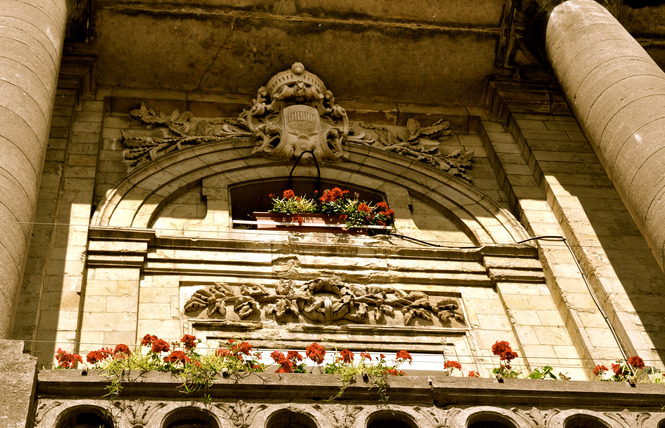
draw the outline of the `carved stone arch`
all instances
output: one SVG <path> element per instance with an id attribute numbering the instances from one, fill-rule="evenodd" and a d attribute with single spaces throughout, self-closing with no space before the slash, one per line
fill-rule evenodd
<path id="1" fill-rule="evenodd" d="M 598 412 L 582 409 L 567 409 L 569 410 L 562 411 L 553 418 L 550 425 L 553 428 L 571 428 L 570 421 L 574 418 L 584 416 L 591 418 L 591 420 L 599 422 L 599 426 L 604 425 L 608 427 L 615 427 L 620 422 L 611 419 L 605 415 Z M 632 426 L 629 424 L 621 425 L 627 427 Z"/>
<path id="2" fill-rule="evenodd" d="M 199 407 L 189 406 L 184 407 L 179 407 L 168 412 L 164 417 L 160 426 L 162 428 L 169 428 L 183 426 L 185 425 L 194 427 L 203 426 L 211 428 L 219 428 L 222 426 L 216 415 L 210 411 Z"/>
<path id="3" fill-rule="evenodd" d="M 500 422 L 512 428 L 531 426 L 530 421 L 524 419 L 518 415 L 506 409 L 492 406 L 475 406 L 463 410 L 457 414 L 453 421 L 451 427 L 458 428 L 466 428 L 475 423 L 484 421 L 491 422 Z"/>
<path id="4" fill-rule="evenodd" d="M 289 162 L 269 160 L 250 156 L 254 145 L 245 139 L 205 144 L 174 152 L 137 169 L 107 194 L 93 216 L 92 226 L 103 226 L 147 228 L 160 208 L 180 189 L 210 177 L 217 176 L 230 185 L 252 180 L 261 180 L 288 176 L 292 166 Z M 477 245 L 501 243 L 512 243 L 526 238 L 527 234 L 511 213 L 497 204 L 465 182 L 426 165 L 397 155 L 358 144 L 348 144 L 348 160 L 342 163 L 326 164 L 321 169 L 322 178 L 358 184 L 380 191 L 387 186 L 401 186 L 432 201 L 450 213 Z M 316 171 L 312 165 L 300 167 L 297 173 L 315 177 Z"/>
<path id="5" fill-rule="evenodd" d="M 394 410 L 379 410 L 370 414 L 367 418 L 364 427 L 369 428 L 373 428 L 389 426 L 397 428 L 419 428 L 414 417 L 406 412 Z"/>
<path id="6" fill-rule="evenodd" d="M 288 428 L 293 426 L 301 428 L 318 428 L 321 426 L 314 417 L 308 412 L 298 410 L 289 408 L 282 408 L 271 413 L 266 417 L 265 428 Z"/>
<path id="7" fill-rule="evenodd" d="M 94 427 L 113 428 L 117 425 L 109 413 L 101 407 L 87 404 L 78 404 L 68 408 L 57 415 L 54 427 L 59 428 L 65 428 L 73 426 L 87 426 Z"/>

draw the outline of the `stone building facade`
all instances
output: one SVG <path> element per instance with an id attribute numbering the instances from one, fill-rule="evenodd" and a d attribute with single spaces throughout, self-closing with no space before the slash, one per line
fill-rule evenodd
<path id="1" fill-rule="evenodd" d="M 598 382 L 594 369 L 638 354 L 648 366 L 661 371 L 665 355 L 665 197 L 665 130 L 664 15 L 660 1 L 505 0 L 381 2 L 270 1 L 4 0 L 0 6 L 0 131 L 0 268 L 2 272 L 0 311 L 0 374 L 11 398 L 0 403 L 2 426 L 215 427 L 665 427 L 665 391 L 659 383 Z M 357 377 L 349 385 L 333 375 L 260 373 L 216 378 L 204 398 L 183 396 L 177 379 L 163 373 L 135 374 L 117 397 L 105 397 L 110 379 L 95 371 L 50 370 L 57 349 L 84 354 L 102 347 L 139 343 L 146 333 L 173 341 L 192 333 L 207 350 L 230 338 L 246 340 L 259 350 L 303 350 L 314 341 L 327 348 L 379 354 L 408 350 L 415 360 L 404 377 L 389 377 L 385 402 L 372 383 Z M 253 213 L 267 210 L 271 196 L 289 188 L 308 196 L 339 185 L 367 200 L 387 202 L 394 211 L 394 228 L 350 233 L 298 224 L 264 230 Z M 563 381 L 494 378 L 490 371 L 500 363 L 490 350 L 496 341 L 508 341 L 519 354 L 512 366 L 525 374 L 547 365 Z M 461 362 L 465 376 L 447 376 L 442 367 L 446 359 Z M 479 372 L 482 378 L 466 378 L 467 371 Z"/>

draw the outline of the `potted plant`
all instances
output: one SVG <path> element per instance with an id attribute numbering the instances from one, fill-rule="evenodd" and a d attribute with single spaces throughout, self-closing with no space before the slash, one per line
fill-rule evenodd
<path id="1" fill-rule="evenodd" d="M 253 212 L 259 229 L 278 229 L 290 228 L 294 230 L 305 231 L 340 232 L 363 233 L 370 231 L 377 233 L 384 233 L 390 230 L 393 223 L 394 212 L 385 201 L 373 204 L 359 199 L 357 194 L 353 197 L 349 196 L 349 191 L 336 187 L 332 189 L 327 189 L 320 195 L 310 198 L 303 196 L 298 196 L 290 189 L 284 191 L 281 198 L 271 194 L 272 206 L 268 212 Z"/>

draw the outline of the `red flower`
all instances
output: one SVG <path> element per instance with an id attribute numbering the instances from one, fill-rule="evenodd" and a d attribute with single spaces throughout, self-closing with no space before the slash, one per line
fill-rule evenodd
<path id="1" fill-rule="evenodd" d="M 152 346 L 151 351 L 156 353 L 165 352 L 169 352 L 170 348 L 169 344 L 165 341 L 161 339 L 156 339 L 152 344 Z"/>
<path id="2" fill-rule="evenodd" d="M 191 361 L 189 357 L 182 351 L 177 350 L 172 352 L 166 357 L 163 359 L 165 363 L 169 363 L 174 364 L 180 362 L 184 364 L 189 362 Z"/>
<path id="3" fill-rule="evenodd" d="M 215 351 L 217 357 L 228 357 L 232 356 L 232 354 L 228 349 L 224 348 L 220 348 Z"/>
<path id="4" fill-rule="evenodd" d="M 500 356 L 500 360 L 504 360 L 509 362 L 514 359 L 518 357 L 518 354 L 516 353 L 511 350 L 505 352 Z"/>
<path id="5" fill-rule="evenodd" d="M 476 371 L 469 371 L 468 376 L 469 377 L 480 377 L 480 374 Z"/>
<path id="6" fill-rule="evenodd" d="M 518 354 L 511 349 L 510 344 L 506 341 L 497 341 L 492 347 L 493 354 L 499 356 L 500 360 L 509 362 L 514 359 L 518 357 Z"/>
<path id="7" fill-rule="evenodd" d="M 620 364 L 614 364 L 614 362 L 611 366 L 616 376 L 622 376 L 623 374 L 623 369 Z"/>
<path id="8" fill-rule="evenodd" d="M 151 346 L 154 341 L 158 339 L 157 336 L 146 334 L 143 338 L 141 344 L 141 346 Z"/>
<path id="9" fill-rule="evenodd" d="M 386 210 L 379 213 L 380 214 L 387 216 L 392 216 L 394 215 L 394 211 L 391 209 L 386 209 Z"/>
<path id="10" fill-rule="evenodd" d="M 303 359 L 303 357 L 296 351 L 288 351 L 287 355 L 287 359 L 293 362 L 302 361 Z"/>
<path id="11" fill-rule="evenodd" d="M 412 361 L 412 357 L 409 352 L 405 350 L 400 350 L 402 351 L 398 351 L 396 355 L 396 360 L 400 361 L 401 359 L 401 362 L 408 360 L 410 365 Z"/>
<path id="12" fill-rule="evenodd" d="M 608 368 L 606 366 L 602 365 L 597 365 L 593 371 L 593 374 L 596 376 L 600 376 L 603 372 L 608 371 Z"/>
<path id="13" fill-rule="evenodd" d="M 193 350 L 197 345 L 198 341 L 196 337 L 192 335 L 186 334 L 180 339 L 181 344 L 182 342 L 184 346 L 187 350 Z"/>
<path id="14" fill-rule="evenodd" d="M 95 364 L 102 361 L 114 353 L 112 351 L 110 348 L 103 348 L 99 350 L 89 352 L 86 356 L 86 361 L 91 364 Z"/>
<path id="15" fill-rule="evenodd" d="M 292 373 L 293 371 L 292 361 L 285 360 L 275 372 L 278 373 Z"/>
<path id="16" fill-rule="evenodd" d="M 240 342 L 242 343 L 237 343 L 232 346 L 231 350 L 234 354 L 238 355 L 242 354 L 246 355 L 250 355 L 251 351 L 252 351 L 252 347 L 249 343 L 245 342 Z"/>
<path id="17" fill-rule="evenodd" d="M 364 358 L 369 360 L 370 361 L 372 360 L 371 355 L 366 351 L 360 353 L 361 358 Z"/>
<path id="18" fill-rule="evenodd" d="M 369 214 L 372 213 L 372 212 L 368 205 L 364 203 L 362 203 L 358 205 L 357 211 L 360 212 L 364 212 Z"/>
<path id="19" fill-rule="evenodd" d="M 271 353 L 271 356 L 276 363 L 280 365 L 276 373 L 291 373 L 293 370 L 293 366 L 292 362 L 287 359 L 282 352 L 276 350 Z"/>
<path id="20" fill-rule="evenodd" d="M 380 354 L 380 358 L 381 360 L 385 360 L 385 358 L 386 358 L 384 354 Z"/>
<path id="21" fill-rule="evenodd" d="M 293 190 L 289 189 L 283 192 L 283 199 L 290 199 L 296 196 Z"/>
<path id="22" fill-rule="evenodd" d="M 511 348 L 509 342 L 505 341 L 496 341 L 494 345 L 492 346 L 492 350 L 493 354 L 499 356 L 505 352 L 507 350 L 511 350 Z"/>
<path id="23" fill-rule="evenodd" d="M 460 363 L 456 361 L 451 360 L 447 360 L 444 364 L 444 369 L 449 369 L 447 368 L 462 370 L 462 367 Z"/>
<path id="24" fill-rule="evenodd" d="M 123 357 L 126 356 L 131 355 L 131 351 L 129 347 L 127 345 L 123 344 L 118 344 L 115 348 L 113 352 L 114 356 L 119 356 Z"/>
<path id="25" fill-rule="evenodd" d="M 405 374 L 406 373 L 400 370 L 387 368 L 386 368 L 384 372 L 385 373 L 395 376 L 404 376 Z"/>
<path id="26" fill-rule="evenodd" d="M 643 360 L 639 356 L 635 355 L 637 356 L 630 357 L 627 362 L 629 365 L 636 369 L 640 369 L 644 368 L 645 364 Z"/>
<path id="27" fill-rule="evenodd" d="M 271 357 L 276 363 L 281 364 L 281 362 L 286 361 L 286 358 L 283 353 L 277 350 L 276 350 L 271 353 Z"/>
<path id="28" fill-rule="evenodd" d="M 388 209 L 388 204 L 386 202 L 382 201 L 376 204 L 376 207 L 379 209 L 384 209 L 382 210 Z"/>
<path id="29" fill-rule="evenodd" d="M 353 352 L 350 351 L 346 349 L 341 350 L 340 352 L 337 360 L 347 364 L 352 363 L 354 356 Z"/>
<path id="30" fill-rule="evenodd" d="M 60 348 L 59 347 L 56 353 L 55 358 L 58 363 L 58 367 L 69 369 L 70 368 L 75 368 L 77 361 L 81 363 L 83 362 L 81 355 L 72 353 L 68 353 Z"/>
<path id="31" fill-rule="evenodd" d="M 325 354 L 326 352 L 322 346 L 315 342 L 306 348 L 306 353 L 307 357 L 317 364 L 322 364 L 324 359 Z"/>

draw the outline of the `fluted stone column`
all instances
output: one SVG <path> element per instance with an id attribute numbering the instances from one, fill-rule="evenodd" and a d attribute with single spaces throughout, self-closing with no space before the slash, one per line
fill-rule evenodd
<path id="1" fill-rule="evenodd" d="M 31 234 L 41 173 L 48 137 L 66 25 L 67 8 L 65 0 L 0 0 L 0 338 L 8 338 L 11 332 L 25 262 Z"/>
<path id="2" fill-rule="evenodd" d="M 570 0 L 566 1 L 534 0 L 532 6 L 539 3 L 536 23 L 539 27 L 532 32 L 536 38 L 544 33 L 541 47 L 559 82 L 578 121 L 622 199 L 663 269 L 665 254 L 665 74 L 638 43 L 622 26 L 606 8 L 593 0 Z"/>

